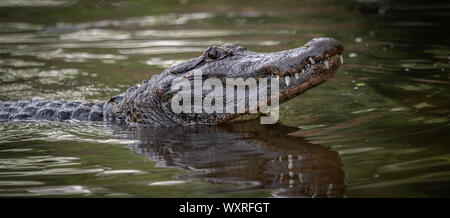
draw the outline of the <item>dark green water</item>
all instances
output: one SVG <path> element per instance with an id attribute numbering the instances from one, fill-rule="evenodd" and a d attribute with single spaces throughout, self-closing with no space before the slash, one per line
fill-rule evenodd
<path id="1" fill-rule="evenodd" d="M 102 123 L 62 122 L 0 123 L 0 196 L 143 197 L 270 197 L 274 196 L 323 197 L 450 197 L 450 39 L 450 5 L 444 1 L 425 4 L 421 1 L 285 1 L 142 1 L 82 1 L 66 0 L 24 1 L 0 0 L 0 101 L 39 98 L 64 100 L 103 101 L 181 61 L 197 56 L 210 45 L 233 42 L 261 52 L 282 50 L 300 46 L 314 37 L 329 36 L 344 42 L 344 65 L 332 80 L 282 105 L 280 125 L 266 126 L 251 123 L 221 127 L 157 129 L 127 129 Z"/>

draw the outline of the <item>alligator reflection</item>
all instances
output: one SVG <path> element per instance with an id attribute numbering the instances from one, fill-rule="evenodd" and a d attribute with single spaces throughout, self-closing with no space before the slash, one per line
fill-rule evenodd
<path id="1" fill-rule="evenodd" d="M 134 137 L 140 141 L 127 146 L 136 153 L 141 153 L 162 167 L 179 167 L 194 172 L 184 176 L 206 179 L 218 183 L 234 183 L 251 184 L 237 189 L 229 189 L 224 191 L 242 191 L 252 189 L 271 189 L 274 196 L 291 197 L 343 197 L 345 192 L 344 175 L 340 158 L 337 152 L 327 147 L 311 144 L 303 138 L 287 135 L 298 130 L 298 129 L 281 125 L 262 125 L 257 122 L 247 122 L 243 123 L 236 123 L 224 126 L 198 126 L 153 128 L 149 127 L 140 127 L 133 130 Z"/>

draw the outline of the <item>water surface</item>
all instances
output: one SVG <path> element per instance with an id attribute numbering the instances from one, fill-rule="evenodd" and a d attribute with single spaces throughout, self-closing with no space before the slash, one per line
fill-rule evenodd
<path id="1" fill-rule="evenodd" d="M 0 123 L 0 197 L 32 196 L 111 197 L 438 197 L 450 195 L 450 121 L 449 89 L 450 81 L 449 4 L 442 0 L 429 4 L 419 1 L 281 1 L 170 1 L 82 1 L 68 0 L 20 1 L 0 0 L 0 100 L 19 100 L 36 98 L 101 102 L 180 62 L 197 56 L 209 46 L 232 42 L 260 52 L 272 52 L 300 46 L 315 37 L 329 36 L 344 42 L 344 64 L 332 80 L 282 105 L 280 123 L 273 126 L 264 126 L 254 122 L 217 127 L 143 128 L 125 128 L 104 123 L 58 122 Z"/>

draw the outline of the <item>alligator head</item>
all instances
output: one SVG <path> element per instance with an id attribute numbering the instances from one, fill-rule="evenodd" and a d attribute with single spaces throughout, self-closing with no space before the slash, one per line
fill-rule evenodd
<path id="1" fill-rule="evenodd" d="M 172 104 L 178 90 L 173 89 L 174 81 L 186 80 L 193 83 L 196 73 L 201 73 L 203 82 L 208 78 L 217 78 L 223 83 L 222 87 L 226 87 L 226 78 L 255 78 L 257 82 L 259 78 L 276 79 L 279 85 L 279 104 L 284 102 L 326 81 L 333 76 L 343 61 L 342 57 L 343 47 L 341 43 L 331 38 L 315 38 L 299 48 L 271 53 L 258 53 L 250 51 L 243 47 L 232 44 L 225 44 L 221 46 L 211 46 L 200 56 L 187 61 L 164 71 L 160 74 L 153 76 L 151 80 L 145 81 L 138 87 L 131 87 L 121 98 L 120 107 L 115 110 L 118 117 L 121 117 L 130 123 L 145 124 L 163 122 L 172 122 L 184 125 L 191 124 L 218 124 L 238 119 L 249 112 L 248 101 L 240 102 L 236 99 L 234 107 L 242 103 L 246 104 L 244 113 L 226 113 L 226 109 L 221 113 L 208 113 L 204 111 L 188 113 L 183 112 L 177 113 L 173 111 Z M 204 90 L 199 93 L 203 99 L 212 91 Z M 226 96 L 225 89 L 223 93 L 225 102 Z M 268 81 L 268 90 L 272 84 Z M 266 103 L 270 104 L 270 97 Z M 261 115 L 257 113 L 254 117 Z"/>

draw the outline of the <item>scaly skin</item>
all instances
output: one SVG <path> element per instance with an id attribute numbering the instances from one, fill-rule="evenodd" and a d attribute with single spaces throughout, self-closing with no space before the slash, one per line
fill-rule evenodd
<path id="1" fill-rule="evenodd" d="M 250 110 L 247 105 L 245 109 L 246 113 L 174 113 L 171 108 L 171 99 L 177 93 L 171 90 L 172 81 L 177 78 L 185 78 L 192 82 L 194 77 L 194 73 L 202 72 L 203 79 L 212 77 L 219 78 L 222 82 L 224 88 L 226 78 L 252 78 L 256 79 L 266 77 L 269 81 L 279 76 L 279 102 L 282 103 L 326 81 L 333 76 L 342 63 L 342 57 L 343 45 L 332 38 L 315 38 L 300 48 L 271 53 L 260 53 L 252 52 L 243 47 L 231 44 L 225 44 L 221 46 L 211 46 L 199 57 L 187 61 L 154 76 L 149 80 L 144 80 L 141 85 L 129 88 L 125 93 L 113 97 L 105 103 L 87 103 L 37 100 L 33 101 L 0 102 L 0 121 L 45 120 L 59 121 L 71 119 L 85 121 L 115 121 L 134 125 L 139 124 L 172 125 L 207 124 L 219 124 L 239 119 Z M 206 96 L 209 92 L 203 91 L 202 97 Z M 270 91 L 270 81 L 268 87 Z"/>
<path id="2" fill-rule="evenodd" d="M 91 103 L 71 102 L 57 101 L 36 100 L 32 101 L 18 101 L 14 102 L 10 101 L 6 102 L 0 102 L 0 121 L 15 121 L 38 120 L 60 121 L 72 119 L 86 121 L 104 121 L 104 116 L 103 103 Z"/>

